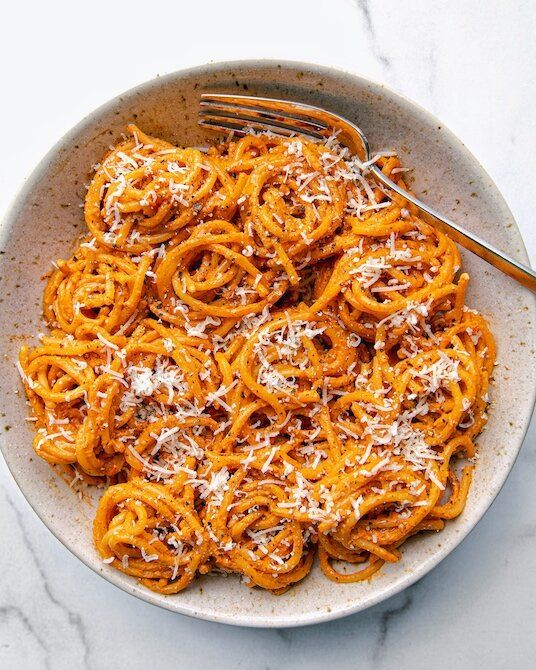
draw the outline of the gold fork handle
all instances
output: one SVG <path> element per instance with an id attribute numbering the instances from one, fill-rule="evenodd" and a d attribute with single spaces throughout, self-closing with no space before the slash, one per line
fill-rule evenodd
<path id="1" fill-rule="evenodd" d="M 377 179 L 434 219 L 433 225 L 446 234 L 454 241 L 475 254 L 499 270 L 536 293 L 536 272 L 529 267 L 519 262 L 479 237 L 463 228 L 400 187 L 385 175 L 377 166 L 373 165 L 370 169 Z"/>

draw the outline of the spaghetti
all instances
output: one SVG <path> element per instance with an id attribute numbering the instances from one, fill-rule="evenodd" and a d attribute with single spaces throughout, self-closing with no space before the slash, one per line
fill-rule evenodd
<path id="1" fill-rule="evenodd" d="M 197 576 L 216 570 L 241 574 L 245 583 L 280 593 L 309 573 L 316 552 L 325 576 L 340 583 L 368 579 L 386 563 L 400 560 L 400 547 L 413 533 L 438 530 L 463 511 L 471 481 L 477 436 L 485 423 L 489 381 L 494 363 L 494 342 L 484 318 L 464 305 L 469 275 L 460 273 L 460 257 L 454 242 L 421 219 L 411 205 L 371 179 L 366 167 L 333 137 L 323 142 L 255 133 L 207 149 L 179 148 L 129 126 L 130 137 L 111 150 L 96 169 L 84 203 L 88 234 L 67 261 L 59 261 L 44 293 L 44 315 L 51 332 L 35 347 L 22 347 L 19 365 L 37 429 L 33 447 L 39 456 L 93 485 L 108 485 L 97 507 L 93 539 L 103 561 L 165 595 L 181 591 Z M 403 186 L 404 169 L 391 151 L 374 157 L 383 172 Z"/>

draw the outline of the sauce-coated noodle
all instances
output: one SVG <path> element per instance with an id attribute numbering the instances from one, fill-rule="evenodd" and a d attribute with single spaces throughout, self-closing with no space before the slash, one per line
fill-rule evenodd
<path id="1" fill-rule="evenodd" d="M 98 506 L 94 526 L 94 542 L 103 560 L 162 594 L 178 593 L 198 575 L 217 569 L 241 574 L 246 583 L 281 593 L 308 574 L 316 551 L 324 575 L 340 583 L 368 579 L 386 562 L 399 561 L 402 543 L 418 531 L 438 531 L 464 508 L 471 481 L 476 437 L 485 423 L 489 379 L 494 363 L 494 343 L 484 317 L 464 306 L 468 275 L 459 273 L 460 256 L 453 242 L 423 221 L 408 203 L 373 182 L 364 166 L 332 137 L 325 142 L 254 134 L 203 150 L 176 147 L 130 126 L 130 137 L 103 158 L 89 187 L 84 209 L 89 234 L 51 276 L 44 294 L 44 315 L 51 332 L 36 346 L 21 349 L 20 366 L 36 427 L 34 448 L 38 455 L 90 484 L 107 484 Z M 381 169 L 402 185 L 404 172 L 392 151 L 374 157 Z"/>

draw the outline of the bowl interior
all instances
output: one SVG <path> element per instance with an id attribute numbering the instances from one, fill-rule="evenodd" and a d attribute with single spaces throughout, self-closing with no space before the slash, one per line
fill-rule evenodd
<path id="1" fill-rule="evenodd" d="M 529 293 L 470 254 L 464 254 L 464 266 L 472 277 L 467 303 L 483 312 L 489 319 L 499 347 L 489 424 L 480 440 L 481 454 L 466 510 L 441 533 L 414 538 L 404 545 L 403 560 L 382 570 L 371 582 L 341 585 L 330 582 L 315 568 L 310 576 L 281 597 L 243 587 L 235 577 L 204 577 L 180 594 L 168 598 L 139 587 L 136 582 L 103 564 L 94 550 L 91 535 L 94 501 L 80 500 L 31 449 L 32 431 L 25 419 L 29 412 L 14 363 L 19 347 L 44 327 L 41 320 L 42 277 L 50 268 L 51 261 L 70 256 L 75 238 L 85 230 L 81 206 L 92 167 L 132 120 L 145 131 L 181 145 L 207 144 L 211 136 L 197 127 L 196 117 L 199 95 L 204 90 L 241 92 L 300 100 L 340 113 L 364 128 L 373 149 L 397 148 L 405 165 L 415 168 L 413 189 L 429 203 L 494 244 L 522 260 L 527 260 L 520 235 L 507 207 L 490 178 L 460 142 L 427 112 L 379 85 L 342 72 L 296 63 L 242 62 L 201 67 L 156 79 L 109 102 L 81 122 L 46 156 L 25 185 L 3 225 L 0 271 L 2 309 L 1 332 L 5 355 L 1 359 L 3 452 L 9 467 L 31 505 L 56 536 L 85 563 L 118 586 L 150 602 L 193 616 L 243 625 L 272 626 L 296 625 L 329 619 L 370 606 L 415 581 L 455 547 L 477 522 L 499 491 L 517 455 L 533 405 L 534 375 L 534 304 Z"/>

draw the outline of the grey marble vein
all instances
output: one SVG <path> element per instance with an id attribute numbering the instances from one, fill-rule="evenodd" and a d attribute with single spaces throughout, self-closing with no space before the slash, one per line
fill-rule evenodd
<path id="1" fill-rule="evenodd" d="M 285 645 L 290 645 L 292 641 L 292 636 L 289 629 L 281 628 L 277 628 L 274 632 Z"/>
<path id="2" fill-rule="evenodd" d="M 377 36 L 376 28 L 372 16 L 369 0 L 356 0 L 356 5 L 361 14 L 364 21 L 364 26 L 370 45 L 373 54 L 377 60 L 385 70 L 392 70 L 392 63 L 390 59 L 385 53 Z"/>
<path id="3" fill-rule="evenodd" d="M 429 95 L 431 111 L 436 112 L 437 103 L 436 98 L 437 74 L 438 65 L 437 58 L 437 46 L 433 43 L 430 47 L 428 57 L 426 60 L 428 68 L 427 79 L 427 90 Z"/>
<path id="4" fill-rule="evenodd" d="M 0 621 L 5 623 L 8 619 L 13 618 L 17 619 L 30 636 L 35 640 L 44 653 L 43 663 L 47 669 L 51 667 L 49 655 L 50 653 L 50 649 L 46 641 L 41 636 L 28 617 L 20 607 L 13 605 L 4 605 L 0 607 Z M 4 642 L 2 645 L 4 648 L 8 646 L 9 642 Z"/>
<path id="5" fill-rule="evenodd" d="M 401 600 L 400 604 L 393 604 L 387 609 L 381 612 L 379 619 L 379 633 L 372 655 L 373 662 L 377 662 L 385 649 L 388 636 L 392 629 L 394 622 L 402 615 L 406 614 L 412 605 L 413 601 L 412 589 L 408 587 L 396 601 Z"/>
<path id="6" fill-rule="evenodd" d="M 4 498 L 13 511 L 17 522 L 21 530 L 21 535 L 22 541 L 33 561 L 38 574 L 40 578 L 42 587 L 48 601 L 53 605 L 59 608 L 66 616 L 69 624 L 75 632 L 82 646 L 83 652 L 82 667 L 87 670 L 91 670 L 91 666 L 89 660 L 90 651 L 84 623 L 80 615 L 72 610 L 59 600 L 53 593 L 43 566 L 34 546 L 28 539 L 29 534 L 26 528 L 25 519 L 9 495 L 5 494 Z M 20 610 L 23 621 L 27 622 L 27 626 L 29 630 L 33 629 L 26 615 Z M 50 652 L 46 645 L 40 641 L 46 650 Z"/>

